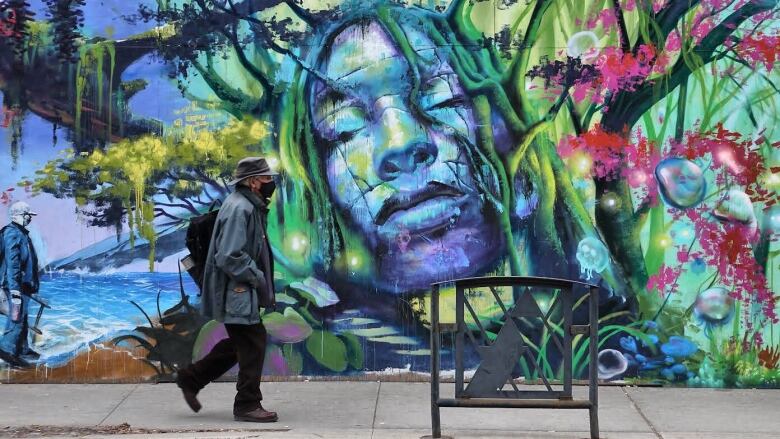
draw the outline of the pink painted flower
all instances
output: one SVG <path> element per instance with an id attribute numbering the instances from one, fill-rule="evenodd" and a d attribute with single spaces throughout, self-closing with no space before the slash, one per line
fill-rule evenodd
<path id="1" fill-rule="evenodd" d="M 695 23 L 690 32 L 692 37 L 695 44 L 698 44 L 715 28 L 716 24 L 714 17 L 710 17 L 704 18 L 704 16 L 697 16 Z"/>
<path id="2" fill-rule="evenodd" d="M 583 150 L 589 154 L 593 160 L 593 171 L 594 175 L 600 178 L 613 179 L 619 176 L 622 168 L 621 164 L 622 158 L 622 153 L 629 143 L 625 135 L 606 132 L 598 123 L 591 130 L 579 136 L 568 136 L 561 141 L 558 147 L 559 154 L 563 157 L 568 157 L 574 152 L 578 150 Z"/>
<path id="3" fill-rule="evenodd" d="M 672 214 L 676 221 L 684 215 L 693 222 L 697 237 L 702 249 L 701 254 L 696 253 L 696 257 L 701 257 L 707 265 L 716 269 L 719 277 L 719 284 L 729 288 L 732 297 L 743 302 L 747 310 L 751 304 L 758 304 L 761 308 L 764 318 L 772 322 L 777 322 L 775 297 L 768 284 L 762 269 L 755 259 L 746 226 L 734 223 L 729 223 L 722 225 L 708 219 L 706 206 L 701 206 L 696 208 L 688 209 L 681 215 L 678 210 Z"/>
<path id="4" fill-rule="evenodd" d="M 682 267 L 670 267 L 664 264 L 660 268 L 657 273 L 649 277 L 647 285 L 648 291 L 656 290 L 659 294 L 664 295 L 676 291 L 679 286 L 677 282 L 682 271 Z"/>
<path id="5" fill-rule="evenodd" d="M 624 53 L 620 48 L 614 47 L 608 47 L 603 49 L 602 54 L 596 64 L 596 68 L 601 73 L 600 85 L 612 92 L 617 92 L 623 90 L 634 90 L 639 85 L 643 83 L 651 72 L 656 58 L 655 48 L 651 45 L 641 45 L 637 51 L 636 56 L 631 53 Z"/>
<path id="6" fill-rule="evenodd" d="M 679 51 L 682 47 L 682 41 L 680 36 L 679 31 L 675 30 L 668 36 L 665 45 L 665 51 L 668 52 Z"/>
<path id="7" fill-rule="evenodd" d="M 588 29 L 593 29 L 597 27 L 600 23 L 604 29 L 607 29 L 616 26 L 617 22 L 617 18 L 615 14 L 613 9 L 605 9 L 601 11 L 594 17 L 587 21 L 587 25 Z"/>
<path id="8" fill-rule="evenodd" d="M 653 12 L 656 13 L 660 12 L 663 8 L 667 6 L 667 3 L 671 0 L 654 0 L 653 3 Z"/>
<path id="9" fill-rule="evenodd" d="M 764 66 L 767 71 L 771 71 L 774 67 L 780 57 L 780 35 L 770 36 L 762 33 L 758 33 L 754 35 L 747 35 L 737 44 L 736 49 L 738 54 L 755 68 L 760 64 Z"/>

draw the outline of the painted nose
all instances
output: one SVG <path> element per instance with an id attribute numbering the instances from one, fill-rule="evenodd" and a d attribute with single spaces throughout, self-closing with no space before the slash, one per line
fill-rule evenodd
<path id="1" fill-rule="evenodd" d="M 376 173 L 382 180 L 387 181 L 393 180 L 403 174 L 411 174 L 434 163 L 438 154 L 438 149 L 428 138 L 426 131 L 422 125 L 413 119 L 409 112 L 395 109 L 389 109 L 384 112 L 382 119 L 382 143 L 376 151 L 374 160 Z"/>

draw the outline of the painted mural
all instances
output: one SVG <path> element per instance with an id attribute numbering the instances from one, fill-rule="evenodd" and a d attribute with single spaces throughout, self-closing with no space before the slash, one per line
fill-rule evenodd
<path id="1" fill-rule="evenodd" d="M 778 0 L 461 0 L 342 1 L 298 0 L 37 0 L 0 0 L 0 215 L 26 222 L 40 282 L 36 300 L 25 300 L 27 345 L 21 354 L 3 353 L 1 380 L 12 382 L 130 381 L 168 379 L 177 368 L 199 358 L 226 334 L 223 327 L 198 316 L 199 290 L 178 264 L 188 253 L 183 243 L 189 219 L 212 209 L 233 189 L 226 184 L 239 158 L 263 154 L 282 175 L 269 218 L 279 307 L 262 315 L 272 341 L 265 361 L 268 376 L 424 376 L 429 366 L 429 284 L 468 276 L 523 275 L 568 278 L 600 285 L 599 376 L 604 379 L 705 387 L 780 387 L 780 327 L 777 316 L 780 164 L 780 69 L 780 8 Z M 524 321 L 527 342 L 539 359 L 536 369 L 521 361 L 517 372 L 528 379 L 561 377 L 560 355 L 552 347 L 562 328 Z M 488 292 L 471 292 L 487 337 L 503 324 Z M 585 340 L 575 338 L 575 374 L 585 373 Z M 20 337 L 19 323 L 0 315 L 5 338 Z M 453 320 L 453 293 L 445 289 L 442 302 L 444 320 Z M 556 294 L 542 291 L 532 297 L 545 313 Z M 507 304 L 520 299 L 515 291 L 497 292 Z M 445 343 L 444 369 L 453 364 Z"/>

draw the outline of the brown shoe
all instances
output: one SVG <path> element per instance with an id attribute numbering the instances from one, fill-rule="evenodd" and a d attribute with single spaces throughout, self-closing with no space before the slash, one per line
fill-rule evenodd
<path id="1" fill-rule="evenodd" d="M 259 407 L 251 411 L 246 412 L 242 413 L 234 413 L 234 419 L 237 421 L 266 423 L 275 422 L 279 419 L 276 412 L 272 412 L 265 410 L 261 405 Z"/>
<path id="2" fill-rule="evenodd" d="M 197 398 L 197 393 L 192 391 L 188 389 L 182 388 L 182 393 L 185 401 L 192 410 L 197 413 L 202 407 Z"/>
<path id="3" fill-rule="evenodd" d="M 186 403 L 193 411 L 197 413 L 202 407 L 196 396 L 198 392 L 186 386 L 181 380 L 181 376 L 177 374 L 176 381 L 177 385 L 181 390 Z"/>

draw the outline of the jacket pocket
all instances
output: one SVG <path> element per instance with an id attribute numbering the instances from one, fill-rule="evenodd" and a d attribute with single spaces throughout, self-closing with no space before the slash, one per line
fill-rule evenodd
<path id="1" fill-rule="evenodd" d="M 252 313 L 252 303 L 253 289 L 248 286 L 241 285 L 243 292 L 235 291 L 240 285 L 232 282 L 230 282 L 226 297 L 225 310 L 228 315 L 235 317 L 249 317 Z"/>

